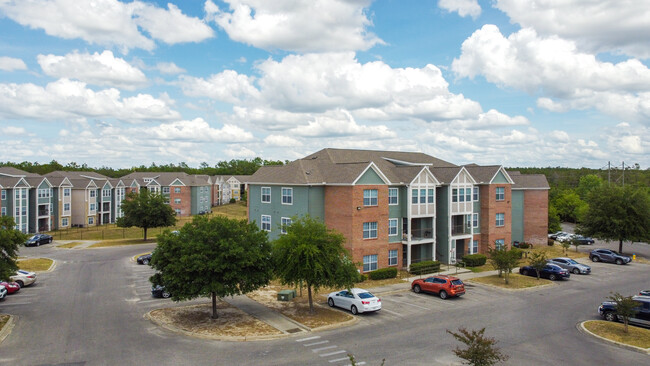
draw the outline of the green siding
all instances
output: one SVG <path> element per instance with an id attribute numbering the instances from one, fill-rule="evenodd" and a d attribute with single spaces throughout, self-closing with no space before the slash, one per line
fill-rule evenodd
<path id="1" fill-rule="evenodd" d="M 441 186 L 436 189 L 436 203 L 437 207 L 436 218 L 436 256 L 437 260 L 446 263 L 448 262 L 449 242 L 449 207 L 448 203 L 449 197 L 449 186 Z"/>
<path id="2" fill-rule="evenodd" d="M 274 241 L 280 234 L 281 217 L 285 217 L 289 218 L 300 217 L 310 214 L 311 216 L 324 219 L 324 187 L 292 186 L 278 186 L 256 185 L 251 184 L 249 187 L 249 221 L 254 222 L 261 228 L 261 215 L 267 215 L 271 216 L 271 230 L 269 233 L 269 239 Z M 293 188 L 293 195 L 292 204 L 282 204 L 282 188 Z M 261 202 L 261 187 L 271 187 L 271 203 L 265 203 Z"/>
<path id="3" fill-rule="evenodd" d="M 507 179 L 504 175 L 502 171 L 499 171 L 495 177 L 491 182 L 491 184 L 509 184 L 509 183 Z"/>
<path id="4" fill-rule="evenodd" d="M 305 187 L 308 191 L 308 209 L 307 211 L 311 217 L 316 218 L 323 220 L 325 216 L 324 195 L 324 186 L 319 186 L 317 187 Z M 296 187 L 294 187 L 294 195 L 295 197 Z M 296 204 L 295 199 L 293 204 Z"/>
<path id="5" fill-rule="evenodd" d="M 393 219 L 397 219 L 397 235 L 388 237 L 390 243 L 401 242 L 402 240 L 402 220 L 404 209 L 402 189 L 398 189 L 398 205 L 388 205 L 389 213 L 389 218 Z M 393 188 L 398 188 L 396 187 L 390 187 Z"/>
<path id="6" fill-rule="evenodd" d="M 478 214 L 478 225 L 477 227 L 473 227 L 473 231 L 475 235 L 476 234 L 480 233 L 481 220 L 480 209 L 480 198 L 479 196 L 479 201 L 475 201 L 473 204 L 473 213 Z"/>
<path id="7" fill-rule="evenodd" d="M 35 191 L 36 191 L 36 196 L 34 197 L 38 197 L 37 193 L 38 191 L 38 189 L 49 189 L 50 187 L 44 180 L 38 187 Z M 50 202 L 50 198 L 37 198 L 37 204 L 46 204 Z M 35 190 L 30 190 L 33 191 Z"/>
<path id="8" fill-rule="evenodd" d="M 368 169 L 359 179 L 356 184 L 359 185 L 378 185 L 385 184 L 384 182 L 379 176 L 373 169 Z"/>
<path id="9" fill-rule="evenodd" d="M 191 214 L 194 215 L 210 212 L 210 203 L 209 199 L 210 195 L 210 186 L 191 186 Z"/>
<path id="10" fill-rule="evenodd" d="M 524 241 L 524 191 L 518 190 L 512 190 L 512 220 L 511 233 L 512 241 Z"/>

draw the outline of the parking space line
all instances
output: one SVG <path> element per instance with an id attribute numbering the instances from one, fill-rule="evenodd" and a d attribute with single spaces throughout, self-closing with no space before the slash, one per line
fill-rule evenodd
<path id="1" fill-rule="evenodd" d="M 329 343 L 328 339 L 323 341 L 315 342 L 307 344 L 302 344 L 306 347 L 308 347 L 321 344 Z"/>
<path id="2" fill-rule="evenodd" d="M 309 341 L 310 340 L 318 339 L 321 337 L 319 336 L 314 336 L 312 337 L 304 338 L 296 340 L 296 342 L 300 343 L 301 342 Z"/>
<path id="3" fill-rule="evenodd" d="M 334 345 L 333 346 L 321 347 L 322 348 L 312 349 L 313 352 L 317 353 L 324 350 L 336 348 L 339 346 Z"/>
<path id="4" fill-rule="evenodd" d="M 6 303 L 6 299 L 4 303 L 3 301 L 2 307 L 10 306 L 21 305 L 28 305 L 33 303 L 31 302 L 26 302 L 10 303 Z"/>
<path id="5" fill-rule="evenodd" d="M 342 358 L 330 360 L 327 362 L 332 363 L 344 361 L 348 361 L 350 359 L 347 357 L 343 358 Z"/>
<path id="6" fill-rule="evenodd" d="M 384 298 L 384 301 L 387 300 L 391 302 L 398 303 L 401 305 L 407 305 L 415 307 L 426 310 L 431 310 L 431 308 L 424 307 L 419 305 L 413 304 L 406 302 L 400 301 Z"/>
<path id="7" fill-rule="evenodd" d="M 319 354 L 320 357 L 328 357 L 337 354 L 339 354 L 347 352 L 348 351 L 342 350 L 338 351 L 337 351 L 324 354 Z"/>
<path id="8" fill-rule="evenodd" d="M 404 316 L 403 315 L 399 313 L 388 310 L 384 308 L 382 308 L 381 312 L 386 312 L 393 315 L 400 317 Z"/>

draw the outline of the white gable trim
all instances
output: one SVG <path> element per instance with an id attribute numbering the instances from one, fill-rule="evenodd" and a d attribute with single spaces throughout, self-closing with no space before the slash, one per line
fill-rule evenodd
<path id="1" fill-rule="evenodd" d="M 435 185 L 437 186 L 441 185 L 440 181 L 436 178 L 434 174 L 427 168 L 429 167 L 423 167 L 421 170 L 414 178 L 409 184 L 409 185 L 413 185 L 418 178 L 419 177 L 420 177 L 423 172 L 431 178 L 433 179 Z"/>
<path id="2" fill-rule="evenodd" d="M 17 182 L 12 188 L 33 188 L 24 178 L 20 178 Z"/>
<path id="3" fill-rule="evenodd" d="M 361 173 L 352 183 L 352 185 L 356 185 L 358 181 L 368 170 L 369 169 L 371 169 L 377 173 L 384 183 L 385 184 L 390 185 L 391 183 L 390 181 L 384 174 L 374 163 L 375 162 L 371 162 Z"/>
<path id="4" fill-rule="evenodd" d="M 514 182 L 503 166 L 500 166 L 500 167 L 494 175 L 490 180 L 490 184 L 492 184 L 492 182 L 496 177 L 500 171 L 502 172 L 510 184 L 515 184 Z"/>
<path id="5" fill-rule="evenodd" d="M 468 183 L 475 185 L 477 184 L 475 179 L 472 176 L 465 168 L 466 167 L 461 167 L 461 168 L 459 171 L 450 182 L 449 185 L 453 184 L 455 180 L 459 177 L 462 172 L 465 172 L 469 178 L 470 180 L 470 182 Z"/>
<path id="6" fill-rule="evenodd" d="M 86 189 L 90 188 L 94 188 L 97 189 L 98 187 L 94 181 L 95 180 L 91 180 L 87 186 L 86 185 Z"/>
<path id="7" fill-rule="evenodd" d="M 178 178 L 177 178 L 169 185 L 172 186 L 187 186 Z"/>

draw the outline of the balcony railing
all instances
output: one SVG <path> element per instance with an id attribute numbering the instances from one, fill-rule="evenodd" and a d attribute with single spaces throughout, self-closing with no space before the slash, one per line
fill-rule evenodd
<path id="1" fill-rule="evenodd" d="M 471 232 L 471 228 L 469 225 L 463 224 L 459 224 L 457 225 L 452 225 L 451 229 L 452 233 L 452 235 L 457 235 L 470 234 Z"/>
<path id="2" fill-rule="evenodd" d="M 410 236 L 411 240 L 419 240 L 432 239 L 433 237 L 433 229 L 429 228 L 425 229 L 412 229 L 411 232 Z M 408 236 L 405 232 L 403 235 L 403 240 L 408 240 Z"/>

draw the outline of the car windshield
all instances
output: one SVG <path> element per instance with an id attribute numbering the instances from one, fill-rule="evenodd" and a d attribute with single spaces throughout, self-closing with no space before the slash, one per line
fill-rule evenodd
<path id="1" fill-rule="evenodd" d="M 35 235 L 31 237 L 27 240 L 34 240 L 38 238 L 38 237 L 39 236 Z"/>
<path id="2" fill-rule="evenodd" d="M 28 272 L 23 270 L 18 270 L 17 272 L 21 274 L 28 274 Z"/>
<path id="3" fill-rule="evenodd" d="M 622 255 L 616 251 L 612 250 L 610 250 L 611 252 L 612 253 L 616 255 Z"/>
<path id="4" fill-rule="evenodd" d="M 572 259 L 568 259 L 567 262 L 570 264 L 578 264 L 578 262 L 576 262 L 576 261 Z"/>
<path id="5" fill-rule="evenodd" d="M 455 285 L 461 285 L 464 283 L 459 279 L 457 280 L 452 280 L 452 284 Z"/>
<path id="6" fill-rule="evenodd" d="M 365 299 L 374 297 L 374 295 L 369 292 L 361 292 L 357 294 L 361 299 Z"/>

